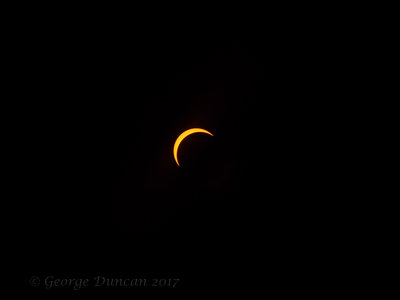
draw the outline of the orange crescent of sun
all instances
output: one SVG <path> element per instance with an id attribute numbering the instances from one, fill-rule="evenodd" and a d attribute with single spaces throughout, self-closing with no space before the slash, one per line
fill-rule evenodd
<path id="1" fill-rule="evenodd" d="M 213 136 L 213 134 L 206 130 L 199 128 L 191 128 L 193 129 L 189 129 L 180 134 L 180 135 L 175 142 L 173 150 L 173 154 L 176 162 L 178 166 L 180 166 L 177 155 L 179 146 L 184 139 L 188 136 L 194 133 L 205 133 L 210 135 Z"/>

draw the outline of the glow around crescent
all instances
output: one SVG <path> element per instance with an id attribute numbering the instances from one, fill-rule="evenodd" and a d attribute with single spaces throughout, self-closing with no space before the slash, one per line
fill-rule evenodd
<path id="1" fill-rule="evenodd" d="M 173 150 L 174 157 L 176 162 L 178 166 L 180 166 L 177 155 L 178 149 L 181 142 L 188 136 L 194 133 L 205 133 L 210 135 L 213 136 L 213 134 L 206 130 L 199 128 L 193 128 L 185 131 L 181 134 L 180 135 L 175 142 Z"/>

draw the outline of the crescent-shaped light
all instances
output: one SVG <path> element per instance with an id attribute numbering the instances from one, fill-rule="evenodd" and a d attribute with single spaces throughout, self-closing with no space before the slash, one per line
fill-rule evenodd
<path id="1" fill-rule="evenodd" d="M 213 136 L 213 134 L 206 130 L 199 128 L 193 128 L 185 131 L 181 134 L 180 135 L 175 142 L 173 150 L 173 154 L 176 162 L 178 166 L 180 166 L 177 155 L 178 149 L 181 142 L 188 136 L 194 133 L 205 133 L 210 135 Z"/>

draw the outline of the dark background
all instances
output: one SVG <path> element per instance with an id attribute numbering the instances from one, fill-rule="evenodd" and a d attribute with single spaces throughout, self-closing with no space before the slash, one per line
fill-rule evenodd
<path id="1" fill-rule="evenodd" d="M 327 144 L 323 138 L 330 130 L 317 125 L 329 116 L 329 102 L 335 95 L 322 73 L 335 58 L 323 52 L 330 46 L 321 36 L 329 34 L 324 30 L 311 32 L 294 24 L 277 20 L 265 28 L 257 26 L 249 28 L 231 26 L 187 28 L 180 25 L 141 29 L 134 27 L 97 27 L 92 25 L 76 28 L 69 26 L 52 27 L 46 24 L 37 28 L 25 28 L 20 39 L 22 45 L 16 49 L 16 72 L 21 83 L 16 90 L 20 111 L 21 125 L 24 129 L 19 141 L 20 147 L 16 153 L 21 159 L 21 185 L 16 191 L 18 206 L 17 228 L 21 229 L 18 266 L 27 285 L 30 276 L 88 277 L 99 275 L 114 277 L 181 278 L 182 289 L 200 290 L 244 285 L 261 279 L 250 272 L 258 268 L 270 282 L 279 281 L 295 263 L 303 263 L 301 249 L 310 246 L 310 240 L 328 234 L 329 226 L 316 226 L 331 216 L 327 204 L 316 201 L 325 178 L 319 177 L 323 168 Z M 194 126 L 209 130 L 215 137 L 197 133 L 184 141 L 179 149 L 180 169 L 175 163 L 172 152 L 174 142 L 181 132 Z M 326 95 L 326 103 L 315 102 L 322 95 Z"/>

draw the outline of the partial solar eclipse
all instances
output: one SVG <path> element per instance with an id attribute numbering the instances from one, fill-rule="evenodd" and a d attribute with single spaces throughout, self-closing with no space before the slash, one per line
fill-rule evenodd
<path id="1" fill-rule="evenodd" d="M 176 162 L 179 167 L 180 165 L 178 159 L 177 152 L 178 154 L 178 149 L 182 141 L 188 136 L 194 133 L 205 133 L 210 135 L 213 136 L 213 134 L 206 130 L 199 128 L 191 128 L 193 129 L 189 129 L 180 134 L 180 135 L 175 142 L 173 150 L 173 154 Z"/>

